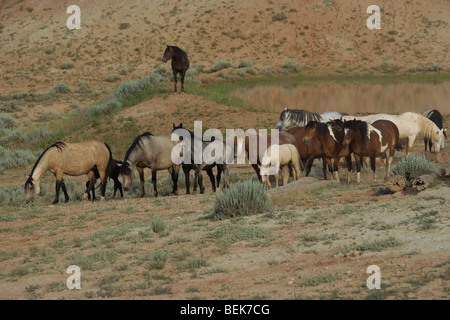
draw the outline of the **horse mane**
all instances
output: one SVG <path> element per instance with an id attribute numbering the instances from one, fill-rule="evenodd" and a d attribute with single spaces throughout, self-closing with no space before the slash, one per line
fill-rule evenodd
<path id="1" fill-rule="evenodd" d="M 29 176 L 27 180 L 26 179 L 25 187 L 30 184 L 31 185 L 33 185 L 32 178 L 34 172 L 42 158 L 47 151 L 53 148 L 57 148 L 58 150 L 62 150 L 65 146 L 66 148 L 66 143 L 62 141 L 58 141 L 44 150 L 35 163 Z"/>
<path id="2" fill-rule="evenodd" d="M 433 137 L 437 138 L 439 137 L 435 137 L 435 131 L 436 129 L 440 130 L 440 128 L 432 121 L 423 115 L 417 114 L 420 128 L 425 138 L 433 140 Z"/>
<path id="3" fill-rule="evenodd" d="M 136 137 L 131 145 L 128 149 L 125 156 L 122 167 L 127 167 L 126 163 L 131 153 L 136 147 L 141 148 L 142 148 L 141 144 L 140 143 L 142 138 L 146 137 L 153 136 L 153 134 L 149 132 L 146 132 Z"/>
<path id="4" fill-rule="evenodd" d="M 281 113 L 285 113 L 285 118 L 288 117 L 292 120 L 297 123 L 308 123 L 312 121 L 320 121 L 323 119 L 322 118 L 318 113 L 312 112 L 305 110 L 299 109 L 301 110 L 291 109 L 286 109 Z M 286 117 L 286 113 L 288 114 Z M 280 115 L 280 119 L 281 121 L 281 117 Z"/>
<path id="5" fill-rule="evenodd" d="M 364 121 L 360 120 L 353 120 L 349 121 L 346 121 L 344 124 L 344 129 L 351 129 L 355 131 L 359 131 L 359 132 L 361 136 L 362 144 L 364 145 L 366 141 L 365 137 L 367 136 L 368 130 L 368 123 Z"/>

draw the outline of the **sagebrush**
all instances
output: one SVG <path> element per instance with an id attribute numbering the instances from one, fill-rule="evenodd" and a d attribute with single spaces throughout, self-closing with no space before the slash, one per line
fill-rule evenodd
<path id="1" fill-rule="evenodd" d="M 410 155 L 401 159 L 401 161 L 396 164 L 392 167 L 391 174 L 394 175 L 400 175 L 404 177 L 407 181 L 410 186 L 414 179 L 421 175 L 428 174 L 434 172 L 434 168 L 433 163 L 429 161 L 423 156 L 419 156 L 412 153 Z"/>
<path id="2" fill-rule="evenodd" d="M 230 218 L 255 214 L 265 212 L 271 209 L 271 203 L 267 193 L 267 187 L 256 181 L 246 180 L 246 181 L 233 184 L 230 188 L 226 189 L 221 193 L 216 195 L 216 201 L 215 205 L 214 218 L 218 220 L 226 218 Z"/>

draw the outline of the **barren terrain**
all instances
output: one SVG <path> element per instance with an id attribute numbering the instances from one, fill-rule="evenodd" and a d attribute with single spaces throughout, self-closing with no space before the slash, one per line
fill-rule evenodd
<path id="1" fill-rule="evenodd" d="M 158 172 L 158 186 L 161 196 L 154 198 L 151 194 L 150 173 L 146 170 L 146 198 L 138 198 L 138 181 L 124 197 L 112 199 L 112 181 L 108 183 L 107 201 L 84 202 L 80 200 L 86 177 L 65 178 L 72 197 L 69 202 L 50 205 L 54 196 L 54 177 L 48 172 L 42 184 L 42 195 L 32 204 L 24 204 L 22 187 L 35 161 L 0 171 L 0 196 L 11 191 L 13 199 L 0 205 L 0 299 L 332 299 L 423 299 L 448 300 L 450 287 L 450 182 L 448 178 L 436 178 L 429 189 L 419 192 L 410 188 L 395 194 L 388 192 L 384 181 L 373 182 L 370 170 L 364 169 L 360 185 L 341 183 L 323 181 L 317 163 L 311 175 L 268 192 L 272 206 L 258 215 L 214 221 L 215 195 L 205 174 L 206 193 L 186 195 L 181 177 L 178 196 L 169 195 L 168 172 Z M 66 8 L 72 3 L 65 1 L 25 1 L 2 1 L 0 5 L 0 104 L 18 125 L 0 132 L 10 137 L 2 142 L 2 148 L 31 150 L 38 157 L 45 147 L 36 145 L 40 140 L 17 139 L 41 127 L 63 135 L 65 141 L 77 141 L 95 138 L 112 144 L 114 158 L 122 159 L 134 136 L 145 131 L 167 133 L 179 122 L 192 129 L 194 121 L 201 120 L 204 128 L 272 128 L 278 120 L 279 111 L 244 107 L 195 93 L 193 87 L 208 91 L 208 84 L 223 83 L 237 79 L 276 76 L 347 76 L 446 75 L 449 70 L 449 1 L 382 1 L 382 30 L 368 30 L 366 9 L 372 1 L 166 1 L 80 1 L 82 25 L 81 30 L 68 30 Z M 193 72 L 187 81 L 185 94 L 171 94 L 172 84 L 168 81 L 162 83 L 160 92 L 141 102 L 99 117 L 69 132 L 61 126 L 68 124 L 69 115 L 109 96 L 124 81 L 143 78 L 162 66 L 161 57 L 167 44 L 180 46 L 189 53 Z M 232 183 L 257 178 L 250 165 L 232 165 L 230 169 Z M 81 290 L 69 290 L 66 285 L 70 264 L 81 267 Z M 366 285 L 370 265 L 380 266 L 381 290 L 369 290 Z M 71 89 L 58 94 L 42 96 L 62 82 Z M 414 153 L 431 156 L 424 151 L 421 134 L 414 144 Z M 217 72 L 204 72 L 221 61 L 231 62 L 229 66 Z M 449 106 L 438 106 L 444 115 L 446 128 L 450 126 Z M 450 170 L 449 159 L 433 164 Z M 395 154 L 395 164 L 406 155 L 402 150 Z M 421 102 L 415 108 L 419 112 L 431 106 Z M 167 76 L 170 67 L 167 63 L 160 73 Z M 346 181 L 346 170 L 340 169 L 341 180 Z M 378 176 L 383 178 L 384 168 L 379 167 Z M 71 68 L 62 67 L 63 62 L 71 62 Z M 450 144 L 447 140 L 445 152 L 450 154 Z"/>

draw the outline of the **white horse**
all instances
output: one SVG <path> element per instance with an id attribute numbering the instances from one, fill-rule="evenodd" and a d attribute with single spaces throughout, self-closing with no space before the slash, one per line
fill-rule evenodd
<path id="1" fill-rule="evenodd" d="M 284 144 L 282 145 L 272 145 L 267 148 L 265 152 L 261 161 L 261 167 L 260 172 L 262 183 L 267 185 L 270 190 L 271 187 L 269 181 L 269 168 L 271 165 L 275 167 L 275 171 L 274 175 L 276 187 L 278 187 L 279 170 L 281 169 L 283 177 L 283 185 L 286 185 L 288 181 L 289 175 L 288 165 L 291 163 L 293 168 L 293 175 L 294 181 L 301 177 L 300 164 L 300 157 L 297 149 L 294 145 L 290 144 Z"/>
<path id="2" fill-rule="evenodd" d="M 434 122 L 420 114 L 412 112 L 406 112 L 400 115 L 380 114 L 375 114 L 361 117 L 347 116 L 342 117 L 343 120 L 360 120 L 365 121 L 370 124 L 378 120 L 388 120 L 393 122 L 397 127 L 399 131 L 399 139 L 408 138 L 408 143 L 406 149 L 406 154 L 409 155 L 417 135 L 417 134 L 422 133 L 424 137 L 432 141 L 433 145 L 432 152 L 438 152 L 443 149 L 444 149 L 445 143 L 444 129 L 439 129 Z"/>

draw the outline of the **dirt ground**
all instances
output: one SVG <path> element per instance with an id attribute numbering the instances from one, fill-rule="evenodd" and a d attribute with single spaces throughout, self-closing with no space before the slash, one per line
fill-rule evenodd
<path id="1" fill-rule="evenodd" d="M 102 202 L 71 201 L 66 204 L 51 205 L 53 178 L 47 174 L 43 187 L 45 197 L 32 206 L 1 207 L 1 260 L 0 298 L 7 299 L 303 299 L 449 299 L 449 206 L 450 196 L 448 179 L 438 179 L 433 187 L 419 193 L 411 188 L 396 194 L 388 193 L 384 181 L 373 183 L 370 171 L 365 169 L 362 174 L 362 185 L 356 186 L 354 173 L 352 185 L 321 180 L 320 168 L 314 168 L 312 175 L 269 192 L 273 208 L 262 214 L 229 220 L 215 221 L 210 218 L 214 211 L 215 195 L 205 174 L 206 194 L 186 195 L 182 185 L 178 196 L 146 197 L 142 199 L 130 197 Z M 154 117 L 148 106 L 154 104 L 163 108 L 176 105 L 184 97 L 174 94 L 164 100 L 157 98 L 132 108 L 126 113 L 143 121 Z M 65 284 L 68 277 L 65 270 L 72 264 L 81 265 L 82 286 L 80 290 L 68 290 Z M 366 269 L 372 265 L 379 266 L 381 274 L 381 290 L 368 290 Z M 235 174 L 234 182 L 255 177 L 250 165 L 235 165 L 229 170 Z M 151 226 L 156 216 L 161 216 L 166 225 L 165 232 L 155 232 Z M 161 269 L 151 265 L 162 251 L 165 263 Z M 413 147 L 418 154 L 423 149 L 422 141 L 419 137 Z M 188 103 L 207 104 L 203 99 L 191 97 Z M 10 170 L 8 180 L 20 176 L 19 170 Z M 249 232 L 240 238 L 239 226 Z M 168 173 L 160 171 L 157 178 L 162 180 Z M 346 171 L 340 170 L 341 181 L 345 181 Z M 228 228 L 231 233 L 227 236 L 218 236 Z M 383 177 L 384 168 L 378 168 L 378 176 Z M 405 155 L 397 152 L 395 162 Z M 84 179 L 74 179 L 81 185 Z M 448 163 L 437 164 L 448 168 Z M 147 195 L 151 193 L 147 182 Z"/>
<path id="2" fill-rule="evenodd" d="M 155 300 L 198 299 L 419 299 L 448 300 L 450 289 L 450 182 L 448 178 L 436 178 L 431 187 L 419 193 L 411 188 L 391 195 L 383 181 L 373 182 L 371 171 L 363 169 L 360 186 L 355 184 L 355 173 L 351 185 L 323 181 L 316 166 L 311 175 L 269 192 L 272 207 L 260 214 L 227 220 L 213 221 L 215 195 L 205 174 L 206 193 L 187 195 L 182 184 L 178 196 L 151 197 L 150 182 L 146 181 L 147 196 L 141 200 L 131 192 L 113 200 L 110 181 L 106 201 L 84 202 L 73 199 L 67 204 L 50 205 L 54 190 L 54 178 L 48 173 L 42 183 L 43 195 L 30 205 L 0 206 L 0 299 L 150 299 Z M 45 93 L 57 83 L 65 82 L 75 91 L 83 81 L 106 97 L 122 81 L 141 78 L 158 66 L 166 44 L 178 44 L 189 51 L 194 63 L 210 67 L 221 59 L 237 63 L 248 59 L 254 68 L 281 67 L 285 60 L 296 59 L 305 75 L 388 74 L 436 64 L 440 70 L 449 70 L 448 47 L 448 2 L 444 0 L 428 4 L 408 1 L 383 4 L 384 26 L 381 32 L 371 33 L 365 28 L 367 1 L 314 1 L 306 3 L 295 1 L 222 1 L 218 8 L 215 1 L 179 1 L 175 4 L 159 1 L 143 2 L 95 1 L 98 10 L 87 10 L 90 2 L 80 1 L 83 23 L 80 33 L 67 31 L 65 4 L 59 1 L 18 1 L 1 3 L 0 43 L 1 97 L 20 92 Z M 131 119 L 146 130 L 156 133 L 168 132 L 179 122 L 192 129 L 194 120 L 202 120 L 204 128 L 250 128 L 269 127 L 277 122 L 279 113 L 250 111 L 224 105 L 188 93 L 158 96 L 116 114 L 109 126 Z M 44 110 L 64 114 L 69 111 L 70 99 L 46 105 L 34 104 L 16 114 L 18 123 L 23 126 Z M 2 171 L 0 187 L 21 187 L 32 166 Z M 256 178 L 250 165 L 235 165 L 230 168 L 233 182 Z M 69 290 L 66 283 L 70 275 L 66 271 L 73 264 L 81 268 L 81 289 Z M 374 265 L 381 269 L 381 290 L 367 288 L 368 267 Z M 200 73 L 197 78 L 203 82 L 224 81 L 217 74 Z M 423 154 L 423 143 L 420 135 L 414 144 L 414 152 Z M 74 189 L 84 185 L 85 177 L 69 179 Z M 158 172 L 159 187 L 162 191 L 167 172 Z M 119 75 L 120 82 L 111 82 L 104 80 L 110 74 Z M 73 61 L 73 69 L 59 68 L 63 61 Z M 89 125 L 82 133 L 88 138 L 96 129 Z M 68 141 L 79 138 L 80 131 L 66 137 Z M 119 160 L 126 150 L 112 150 Z M 401 151 L 396 154 L 394 164 L 406 154 Z M 450 170 L 450 161 L 436 164 Z M 340 179 L 345 182 L 347 173 L 341 168 Z M 80 104 L 89 105 L 93 98 L 87 97 Z M 450 127 L 450 119 L 447 115 L 445 127 Z M 383 178 L 384 167 L 376 172 Z M 448 140 L 445 152 L 450 153 Z"/>

